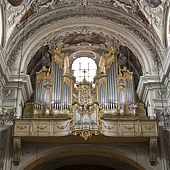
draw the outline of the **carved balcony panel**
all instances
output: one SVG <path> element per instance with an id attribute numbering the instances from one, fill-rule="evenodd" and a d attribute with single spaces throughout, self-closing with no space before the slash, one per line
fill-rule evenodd
<path id="1" fill-rule="evenodd" d="M 121 118 L 119 119 L 108 119 L 110 120 L 103 119 L 101 122 L 101 133 L 106 136 L 115 137 L 134 137 L 132 138 L 141 137 L 145 138 L 153 137 L 157 137 L 158 135 L 158 121 L 155 119 L 137 119 Z"/>
<path id="2" fill-rule="evenodd" d="M 14 136 L 17 137 L 17 136 L 24 137 L 32 136 L 35 137 L 40 137 L 57 136 L 65 136 L 69 135 L 70 131 L 70 123 L 69 119 L 53 119 L 45 118 L 47 119 L 41 118 L 36 119 L 32 118 L 33 119 L 29 118 L 31 119 L 15 119 L 14 124 Z"/>

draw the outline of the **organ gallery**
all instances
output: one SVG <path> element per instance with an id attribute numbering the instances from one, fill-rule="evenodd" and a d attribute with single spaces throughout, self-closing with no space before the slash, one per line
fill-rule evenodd
<path id="1" fill-rule="evenodd" d="M 47 136 L 52 136 L 54 142 L 57 141 L 57 137 L 61 138 L 65 136 L 79 136 L 85 141 L 92 139 L 96 136 L 103 136 L 103 141 L 115 142 L 119 137 L 121 142 L 128 140 L 134 141 L 137 136 L 139 140 L 145 141 L 149 140 L 148 135 L 152 135 L 156 137 L 158 135 L 157 120 L 147 119 L 146 112 L 143 103 L 136 101 L 136 98 L 134 86 L 134 73 L 129 71 L 126 66 L 122 66 L 118 65 L 117 58 L 120 52 L 119 48 L 116 51 L 111 44 L 108 53 L 102 53 L 97 66 L 92 81 L 88 81 L 87 71 L 90 75 L 94 70 L 89 67 L 86 69 L 80 69 L 79 72 L 81 75 L 81 81 L 78 81 L 79 77 L 74 76 L 73 64 L 70 65 L 67 53 L 62 53 L 61 44 L 55 49 L 50 49 L 49 52 L 52 58 L 50 64 L 47 66 L 44 65 L 36 74 L 36 83 L 33 95 L 34 96 L 33 101 L 26 102 L 23 113 L 23 118 L 15 120 L 14 133 L 14 137 L 21 136 L 21 139 L 34 141 L 38 135 L 39 140 L 48 141 Z M 151 158 L 154 163 L 155 159 L 154 154 Z M 91 59 L 95 64 L 95 60 Z M 82 62 L 82 66 L 86 64 Z M 25 138 L 29 136 L 32 138 Z"/>

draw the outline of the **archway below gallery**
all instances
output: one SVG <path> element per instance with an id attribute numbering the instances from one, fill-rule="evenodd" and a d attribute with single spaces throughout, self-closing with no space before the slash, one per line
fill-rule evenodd
<path id="1" fill-rule="evenodd" d="M 129 163 L 125 162 L 126 161 L 121 160 L 121 156 L 120 158 L 107 157 L 96 155 L 90 155 L 86 154 L 88 155 L 75 155 L 57 158 L 50 161 L 44 162 L 33 168 L 32 170 L 46 170 L 44 169 L 53 170 L 89 170 L 87 169 L 94 170 L 124 170 L 126 166 L 126 170 L 136 170 L 141 169 L 141 165 L 139 169 L 138 167 L 138 163 L 137 162 L 134 166 Z M 142 170 L 145 170 L 143 167 Z"/>
<path id="2" fill-rule="evenodd" d="M 60 168 L 54 169 L 56 170 L 81 170 L 79 169 L 84 170 L 115 170 L 117 169 L 113 169 L 113 168 L 100 165 L 85 164 L 81 164 L 79 165 L 75 165 L 65 166 Z"/>
<path id="3" fill-rule="evenodd" d="M 57 144 L 46 145 L 39 143 L 39 147 L 37 144 L 32 144 L 34 149 L 28 153 L 28 150 L 25 150 L 27 148 L 27 144 L 23 145 L 25 151 L 27 156 L 25 157 L 23 153 L 23 158 L 18 165 L 15 170 L 47 170 L 45 169 L 52 170 L 66 170 L 63 168 L 70 168 L 70 170 L 78 168 L 84 170 L 86 170 L 81 168 L 83 168 L 95 170 L 98 166 L 98 170 L 102 170 L 103 168 L 106 170 L 124 170 L 126 166 L 126 170 L 152 170 L 151 166 L 147 159 L 143 158 L 147 156 L 145 153 L 142 153 L 142 149 L 139 154 L 138 150 L 139 150 L 148 146 L 144 144 L 135 143 L 133 144 L 136 149 L 136 154 L 134 151 L 130 151 L 128 146 L 131 145 L 123 144 L 95 144 L 68 144 L 61 145 Z"/>

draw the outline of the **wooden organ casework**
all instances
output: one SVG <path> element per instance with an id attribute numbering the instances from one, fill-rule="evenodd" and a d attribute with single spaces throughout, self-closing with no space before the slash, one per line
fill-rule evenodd
<path id="1" fill-rule="evenodd" d="M 38 72 L 36 72 L 36 85 L 34 93 L 35 102 L 31 103 L 26 103 L 25 106 L 23 117 L 46 118 L 51 116 L 56 119 L 59 118 L 68 118 L 69 132 L 75 135 L 79 134 L 86 139 L 93 134 L 97 135 L 102 132 L 105 134 L 105 131 L 109 130 L 110 126 L 106 120 L 110 119 L 110 120 L 122 118 L 135 118 L 139 117 L 144 118 L 146 115 L 144 107 L 142 103 L 136 103 L 135 96 L 133 73 L 128 70 L 126 66 L 122 67 L 117 64 L 117 55 L 119 54 L 119 50 L 115 51 L 112 45 L 110 46 L 109 53 L 105 54 L 103 52 L 94 78 L 94 82 L 88 82 L 84 76 L 83 81 L 77 82 L 74 76 L 74 71 L 70 69 L 68 54 L 61 53 L 61 46 L 59 46 L 54 50 L 49 50 L 52 56 L 52 65 L 48 68 L 44 67 Z"/>
<path id="2" fill-rule="evenodd" d="M 155 151 L 156 151 L 158 131 L 158 123 L 156 119 L 147 118 L 143 103 L 137 103 L 135 95 L 133 73 L 128 70 L 126 66 L 122 67 L 118 66 L 117 57 L 119 51 L 110 46 L 109 52 L 101 56 L 93 82 L 88 82 L 85 76 L 83 80 L 78 82 L 70 65 L 68 55 L 61 52 L 61 46 L 58 46 L 55 50 L 50 49 L 49 51 L 52 57 L 51 67 L 43 66 L 41 70 L 36 73 L 36 84 L 34 94 L 34 101 L 25 103 L 25 107 L 23 113 L 23 118 L 15 118 L 13 128 L 14 144 L 22 141 L 31 142 L 36 142 L 35 137 L 48 143 L 48 137 L 52 136 L 54 138 L 50 138 L 54 142 L 58 142 L 58 137 L 60 137 L 60 142 L 63 136 L 67 136 L 69 142 L 71 135 L 75 140 L 77 135 L 81 137 L 85 140 L 92 138 L 95 140 L 100 135 L 99 139 L 105 142 L 116 142 L 118 137 L 120 142 L 150 142 L 150 162 L 156 162 Z M 16 149 L 16 155 L 20 153 L 20 149 Z M 14 160 L 14 162 L 18 163 L 18 155 Z M 66 142 L 66 137 L 62 139 Z"/>
<path id="3" fill-rule="evenodd" d="M 35 116 L 47 116 L 54 115 L 62 113 L 67 113 L 70 109 L 71 102 L 72 98 L 71 94 L 72 92 L 72 85 L 73 85 L 75 81 L 75 77 L 67 70 L 68 68 L 68 56 L 59 52 L 60 51 L 54 50 L 49 50 L 52 54 L 52 63 L 50 68 L 46 68 L 45 66 L 38 72 L 36 72 L 36 78 L 35 99 L 35 106 L 33 114 Z"/>

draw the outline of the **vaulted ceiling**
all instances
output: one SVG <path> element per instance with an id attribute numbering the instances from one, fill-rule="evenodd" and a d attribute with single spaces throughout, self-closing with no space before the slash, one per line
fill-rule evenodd
<path id="1" fill-rule="evenodd" d="M 43 57 L 49 55 L 47 50 L 51 48 L 55 49 L 57 45 L 62 44 L 62 52 L 68 52 L 69 56 L 79 51 L 90 52 L 94 53 L 98 56 L 101 56 L 102 52 L 107 52 L 110 44 L 113 44 L 115 49 L 120 49 L 121 53 L 119 57 L 119 65 L 127 64 L 131 70 L 135 71 L 137 80 L 141 75 L 150 74 L 154 74 L 157 61 L 161 65 L 164 60 L 166 46 L 165 31 L 166 28 L 165 17 L 168 11 L 168 5 L 169 1 L 161 0 L 163 1 L 156 0 L 152 1 L 148 0 L 97 0 L 42 0 L 17 0 L 13 1 L 9 0 L 5 1 L 7 14 L 6 15 L 6 19 L 7 21 L 5 41 L 7 52 L 6 57 L 6 61 L 11 71 L 20 71 L 26 74 L 31 74 L 39 68 L 42 63 L 42 59 L 46 61 Z"/>

